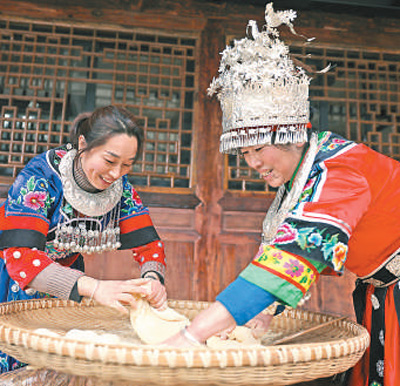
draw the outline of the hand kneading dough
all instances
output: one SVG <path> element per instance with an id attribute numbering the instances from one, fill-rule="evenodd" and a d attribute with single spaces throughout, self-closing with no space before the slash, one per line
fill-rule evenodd
<path id="1" fill-rule="evenodd" d="M 261 340 L 254 337 L 251 329 L 247 327 L 243 326 L 236 326 L 234 330 L 228 335 L 228 339 L 223 339 L 218 336 L 214 336 L 210 337 L 207 341 L 207 346 L 210 348 L 218 349 L 235 348 L 247 346 L 261 346 Z"/>
<path id="2" fill-rule="evenodd" d="M 258 339 L 255 337 L 252 329 L 244 326 L 236 326 L 234 330 L 228 335 L 230 340 L 231 339 L 232 339 L 244 344 L 249 345 L 259 344 L 261 343 L 260 339 Z"/>
<path id="3" fill-rule="evenodd" d="M 134 330 L 143 343 L 150 344 L 159 344 L 177 333 L 187 325 L 189 325 L 190 322 L 188 318 L 168 307 L 162 310 L 155 309 L 149 305 L 148 301 L 141 298 L 137 300 L 137 309 L 131 309 L 130 316 L 131 324 Z"/>

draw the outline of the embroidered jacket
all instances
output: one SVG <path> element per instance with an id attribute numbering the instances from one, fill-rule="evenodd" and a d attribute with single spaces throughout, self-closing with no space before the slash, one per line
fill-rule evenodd
<path id="1" fill-rule="evenodd" d="M 63 198 L 63 190 L 58 167 L 61 159 L 66 153 L 66 147 L 61 147 L 46 152 L 33 158 L 19 174 L 9 191 L 7 200 L 0 207 L 0 256 L 5 258 L 8 273 L 23 290 L 37 274 L 54 261 L 67 266 L 71 265 L 79 254 L 57 249 L 54 244 L 55 230 L 58 223 L 74 216 L 72 208 Z M 155 271 L 163 279 L 165 272 L 165 259 L 164 248 L 150 218 L 148 208 L 144 206 L 137 193 L 128 180 L 127 176 L 123 176 L 123 194 L 121 198 L 121 211 L 119 223 L 121 234 L 121 249 L 132 249 L 134 258 L 140 263 L 142 275 L 149 271 Z"/>
<path id="2" fill-rule="evenodd" d="M 366 276 L 378 268 L 394 253 L 400 248 L 400 163 L 372 150 L 365 145 L 346 140 L 330 132 L 319 133 L 318 150 L 311 172 L 298 202 L 278 229 L 277 235 L 270 245 L 261 245 L 259 251 L 249 266 L 245 268 L 240 277 L 272 294 L 284 303 L 294 307 L 320 275 L 332 273 L 340 275 L 345 267 L 360 277 Z"/>

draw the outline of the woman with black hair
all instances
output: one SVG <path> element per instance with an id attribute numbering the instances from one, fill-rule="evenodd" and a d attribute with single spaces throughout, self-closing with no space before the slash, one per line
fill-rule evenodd
<path id="1" fill-rule="evenodd" d="M 143 144 L 143 130 L 135 123 L 134 116 L 126 109 L 115 106 L 107 106 L 96 109 L 91 113 L 81 113 L 73 122 L 70 132 L 71 143 L 48 151 L 33 158 L 19 174 L 10 189 L 6 200 L 0 207 L 0 302 L 44 297 L 49 295 L 78 302 L 85 296 L 126 313 L 125 305 L 135 305 L 135 294 L 140 294 L 155 308 L 162 307 L 166 301 L 166 293 L 164 285 L 165 263 L 164 247 L 152 223 L 149 212 L 128 180 L 127 174 L 138 157 Z M 106 251 L 131 249 L 133 257 L 141 266 L 141 278 L 128 280 L 98 280 L 71 266 L 80 259 Z M 0 357 L 0 371 L 5 372 L 19 367 L 21 363 L 1 352 Z"/>
<path id="2" fill-rule="evenodd" d="M 400 167 L 400 163 L 365 146 L 328 131 L 316 133 L 309 122 L 309 77 L 301 66 L 294 65 L 287 46 L 279 39 L 278 25 L 285 24 L 295 33 L 292 23 L 297 14 L 292 10 L 275 12 L 270 2 L 265 9 L 266 24 L 261 33 L 253 20 L 247 25 L 252 37 L 236 40 L 232 46 L 223 50 L 218 79 L 214 79 L 209 90 L 211 94 L 216 93 L 220 101 L 223 114 L 220 152 L 242 156 L 250 168 L 254 169 L 269 187 L 279 188 L 263 222 L 260 250 L 233 282 L 219 294 L 213 304 L 194 318 L 190 325 L 164 343 L 177 347 L 187 347 L 203 344 L 213 335 L 243 324 L 266 331 L 272 318 L 263 310 L 272 305 L 280 311 L 285 307 L 297 307 L 321 274 L 341 275 L 346 268 L 358 277 L 353 297 L 357 320 L 367 328 L 371 335 L 371 345 L 346 380 L 346 384 L 354 386 L 400 386 Z"/>

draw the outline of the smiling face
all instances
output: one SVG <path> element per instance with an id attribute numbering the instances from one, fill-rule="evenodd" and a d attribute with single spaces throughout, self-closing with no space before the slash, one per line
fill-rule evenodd
<path id="1" fill-rule="evenodd" d="M 128 173 L 132 166 L 137 152 L 138 142 L 136 136 L 129 136 L 125 134 L 119 134 L 113 136 L 102 145 L 81 153 L 81 161 L 83 170 L 89 181 L 94 187 L 100 190 L 107 189 L 111 184 L 124 175 Z M 79 140 L 79 150 L 82 150 L 87 146 L 83 136 Z"/>
<path id="2" fill-rule="evenodd" d="M 276 188 L 289 181 L 292 177 L 301 159 L 304 146 L 304 143 L 300 144 L 292 144 L 287 146 L 259 145 L 247 147 L 240 149 L 241 153 L 244 157 L 247 164 L 252 168 L 256 170 L 269 186 Z"/>

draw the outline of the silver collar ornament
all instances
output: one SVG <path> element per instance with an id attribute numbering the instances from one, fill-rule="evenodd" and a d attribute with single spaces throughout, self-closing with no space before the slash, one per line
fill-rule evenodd
<path id="1" fill-rule="evenodd" d="M 97 253 L 105 251 L 118 249 L 121 245 L 120 240 L 120 230 L 119 226 L 120 210 L 120 203 L 123 191 L 122 179 L 121 178 L 114 182 L 108 189 L 94 193 L 87 192 L 79 187 L 74 178 L 73 173 L 74 162 L 77 152 L 75 149 L 67 152 L 61 161 L 59 167 L 65 201 L 68 202 L 77 213 L 77 217 L 73 218 L 65 218 L 64 222 L 58 224 L 55 230 L 55 235 L 54 246 L 59 250 L 68 250 L 72 252 L 85 253 Z"/>
<path id="2" fill-rule="evenodd" d="M 310 174 L 318 149 L 318 137 L 316 133 L 312 133 L 310 141 L 310 145 L 308 149 L 303 162 L 295 178 L 291 189 L 284 199 L 283 198 L 286 189 L 285 184 L 281 185 L 264 219 L 263 223 L 262 244 L 271 244 L 275 238 L 278 228 L 285 220 L 290 212 L 294 208 L 298 201 Z"/>

